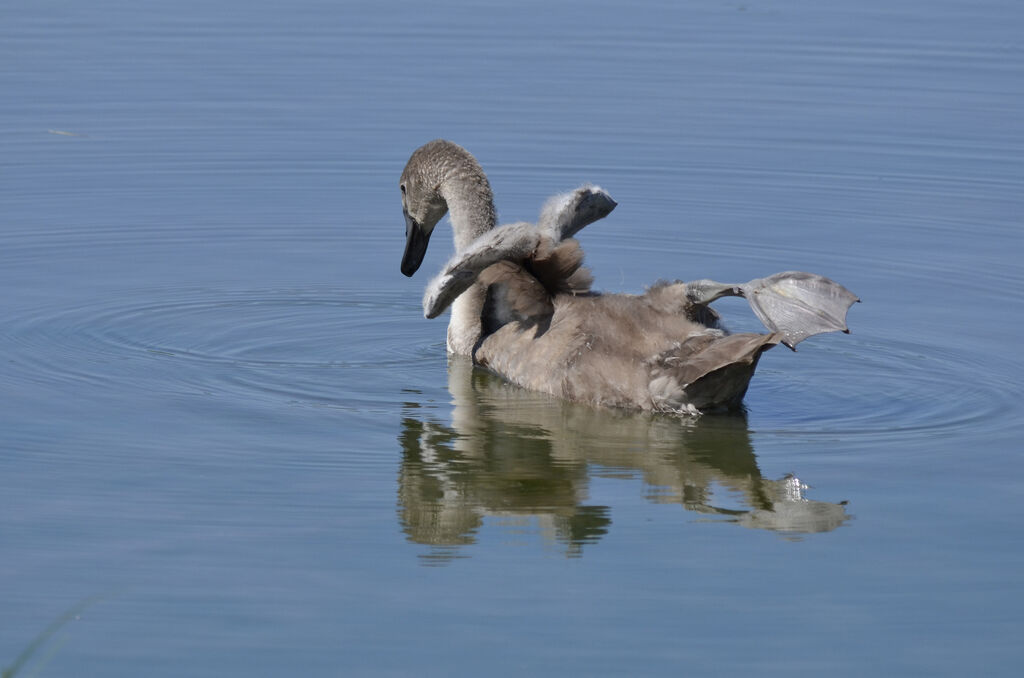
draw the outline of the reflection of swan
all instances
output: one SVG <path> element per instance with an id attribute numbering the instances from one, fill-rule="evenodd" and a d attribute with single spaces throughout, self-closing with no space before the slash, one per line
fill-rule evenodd
<path id="1" fill-rule="evenodd" d="M 400 438 L 403 454 L 399 483 L 400 518 L 410 540 L 439 547 L 438 558 L 457 554 L 459 546 L 475 541 L 474 534 L 488 516 L 516 523 L 531 521 L 573 553 L 604 535 L 611 525 L 611 507 L 588 505 L 588 489 L 592 478 L 642 477 L 649 500 L 660 503 L 678 503 L 711 519 L 790 534 L 832 531 L 849 519 L 843 504 L 805 500 L 802 483 L 791 475 L 774 481 L 761 477 L 744 418 L 740 415 L 687 421 L 639 413 L 596 410 L 511 386 L 493 375 L 474 369 L 469 358 L 449 357 L 449 387 L 454 403 L 450 425 L 425 416 L 425 411 L 411 406 L 406 410 Z"/>
<path id="2" fill-rule="evenodd" d="M 581 268 L 583 254 L 572 234 L 610 213 L 616 204 L 601 188 L 586 187 L 548 202 L 537 225 L 520 223 L 497 227 L 491 189 L 483 170 L 472 155 L 452 142 L 437 140 L 414 151 L 399 181 L 408 234 L 401 272 L 411 277 L 420 265 L 434 226 L 450 209 L 457 255 L 428 287 L 423 306 L 427 317 L 434 317 L 452 305 L 447 344 L 450 352 L 468 356 L 518 385 L 571 400 L 636 409 L 695 413 L 706 409 L 738 408 L 762 352 L 781 342 L 792 347 L 805 338 L 819 333 L 846 329 L 845 314 L 857 297 L 833 281 L 809 273 L 787 272 L 737 286 L 704 281 L 657 284 L 642 296 L 591 293 L 590 274 Z M 725 295 L 745 296 L 771 333 L 728 335 L 718 328 L 708 304 Z"/>

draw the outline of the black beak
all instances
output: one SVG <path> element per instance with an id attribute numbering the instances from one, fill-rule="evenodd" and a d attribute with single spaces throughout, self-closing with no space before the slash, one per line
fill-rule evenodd
<path id="1" fill-rule="evenodd" d="M 403 209 L 406 225 L 406 245 L 401 264 L 401 271 L 405 276 L 410 277 L 417 271 L 421 264 L 429 242 L 430 233 L 425 231 L 420 224 L 413 219 L 407 211 Z"/>

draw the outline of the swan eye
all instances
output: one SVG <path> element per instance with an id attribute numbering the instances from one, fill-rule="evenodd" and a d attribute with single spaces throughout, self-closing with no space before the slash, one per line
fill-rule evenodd
<path id="1" fill-rule="evenodd" d="M 404 195 L 406 194 L 406 186 L 403 182 L 400 186 L 401 193 Z"/>

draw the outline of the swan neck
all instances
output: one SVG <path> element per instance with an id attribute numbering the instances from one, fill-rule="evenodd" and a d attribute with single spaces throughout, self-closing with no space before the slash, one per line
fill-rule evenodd
<path id="1" fill-rule="evenodd" d="M 452 226 L 456 253 L 464 252 L 475 240 L 495 227 L 497 221 L 492 192 L 489 182 L 482 168 L 473 156 L 460 147 L 449 144 L 447 158 L 438 187 L 440 195 L 447 205 Z M 481 317 L 486 297 L 486 287 L 476 282 L 453 302 L 448 330 L 447 343 L 448 351 L 455 354 L 470 356 L 482 333 Z"/>
<path id="2" fill-rule="evenodd" d="M 479 175 L 468 182 L 465 177 L 461 181 L 449 182 L 442 186 L 442 195 L 448 203 L 456 252 L 463 252 L 479 237 L 495 227 L 496 217 L 491 189 L 483 173 L 479 170 Z M 487 289 L 476 282 L 453 302 L 448 330 L 447 345 L 448 351 L 455 354 L 470 356 L 482 333 L 481 320 Z"/>
<path id="3" fill-rule="evenodd" d="M 481 169 L 477 166 L 465 168 L 461 171 L 453 172 L 440 187 L 441 194 L 448 206 L 452 225 L 455 248 L 457 252 L 463 251 L 478 237 L 494 228 L 496 221 L 496 215 L 491 188 Z"/>
<path id="4" fill-rule="evenodd" d="M 448 352 L 459 355 L 472 356 L 473 351 L 481 336 L 482 332 L 481 318 L 486 296 L 486 288 L 479 283 L 475 283 L 452 303 L 451 312 L 447 334 L 447 348 Z"/>

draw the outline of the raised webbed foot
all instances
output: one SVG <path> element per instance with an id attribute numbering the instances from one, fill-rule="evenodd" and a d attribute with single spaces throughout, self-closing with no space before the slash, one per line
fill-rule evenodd
<path id="1" fill-rule="evenodd" d="M 836 331 L 849 332 L 846 322 L 847 312 L 851 305 L 859 300 L 852 292 L 829 278 L 807 272 L 789 271 L 739 284 L 725 284 L 705 279 L 686 283 L 687 297 L 692 304 L 706 305 L 724 296 L 741 296 L 747 299 L 754 313 L 769 330 L 780 335 L 782 343 L 792 349 L 801 341 L 816 334 Z"/>

